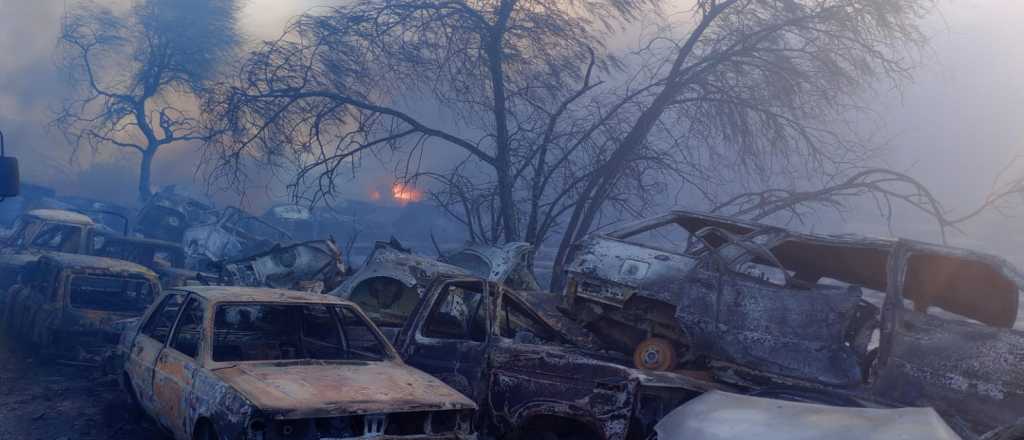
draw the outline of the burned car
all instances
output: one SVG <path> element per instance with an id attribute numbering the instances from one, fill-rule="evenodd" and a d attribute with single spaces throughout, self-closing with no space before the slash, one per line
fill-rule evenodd
<path id="1" fill-rule="evenodd" d="M 496 283 L 476 278 L 437 275 L 425 287 L 425 293 L 405 320 L 395 340 L 395 345 L 406 362 L 434 375 L 475 400 L 481 408 L 476 421 L 483 435 L 510 438 L 605 439 L 644 439 L 651 433 L 654 423 L 670 410 L 707 390 L 728 387 L 677 374 L 643 371 L 623 366 L 624 358 L 589 350 L 574 343 L 571 336 L 562 332 L 516 293 Z M 380 314 L 378 320 L 390 325 L 396 317 Z"/>
<path id="2" fill-rule="evenodd" d="M 19 217 L 16 221 L 10 235 L 6 237 L 0 252 L 7 254 L 21 253 L 28 249 L 42 251 L 48 251 L 72 253 L 83 253 L 88 247 L 88 238 L 91 232 L 99 229 L 98 225 L 90 218 L 83 214 L 64 210 L 42 209 L 36 209 L 28 212 Z"/>
<path id="3" fill-rule="evenodd" d="M 137 214 L 134 223 L 134 232 L 148 238 L 178 243 L 182 242 L 185 231 L 193 225 L 213 222 L 216 218 L 216 211 L 212 206 L 180 193 L 172 186 L 167 186 L 151 196 Z"/>
<path id="4" fill-rule="evenodd" d="M 402 326 L 432 281 L 439 275 L 458 275 L 473 276 L 500 283 L 515 290 L 524 291 L 538 291 L 539 286 L 532 272 L 532 246 L 525 243 L 512 243 L 502 246 L 470 245 L 436 259 L 415 254 L 393 239 L 388 242 L 377 242 L 374 249 L 360 269 L 346 279 L 332 294 L 349 299 L 358 304 L 391 336 Z"/>
<path id="5" fill-rule="evenodd" d="M 340 286 L 329 293 L 358 304 L 389 337 L 393 338 L 408 319 L 434 279 L 441 275 L 472 275 L 468 270 L 413 253 L 394 240 L 390 242 L 377 242 L 374 249 L 361 268 L 342 282 Z"/>
<path id="6" fill-rule="evenodd" d="M 167 291 L 139 322 L 125 331 L 120 347 L 125 360 L 122 381 L 131 398 L 177 439 L 330 439 L 367 438 L 452 439 L 475 438 L 470 425 L 475 406 L 469 399 L 429 375 L 404 364 L 390 345 L 356 305 L 330 296 L 260 288 L 203 286 Z"/>
<path id="7" fill-rule="evenodd" d="M 182 285 L 186 280 L 196 278 L 197 272 L 185 270 L 185 257 L 183 248 L 179 244 L 163 241 L 124 236 L 99 225 L 83 214 L 69 211 L 40 209 L 31 211 L 18 220 L 16 229 L 0 252 L 7 255 L 59 252 L 99 256 L 120 259 L 142 265 L 158 273 L 164 286 Z M 8 273 L 8 268 L 2 267 L 0 271 Z M 3 258 L 9 262 L 13 259 Z"/>
<path id="8" fill-rule="evenodd" d="M 721 380 L 749 388 L 786 387 L 846 395 L 889 406 L 932 406 L 965 438 L 1021 428 L 1024 398 L 1024 332 L 1014 329 L 1024 275 L 999 257 L 955 248 L 911 241 L 796 233 L 772 226 L 695 213 L 676 212 L 583 240 L 568 271 L 569 277 L 562 309 L 621 348 L 634 344 L 634 362 L 642 366 L 666 370 L 679 359 L 693 369 L 705 366 Z M 635 242 L 639 235 L 664 228 L 686 231 L 685 244 L 676 249 Z"/>
<path id="9" fill-rule="evenodd" d="M 224 284 L 257 287 L 269 287 L 323 293 L 336 289 L 346 276 L 347 270 L 336 244 L 331 240 L 316 240 L 283 245 L 277 244 L 270 249 L 253 255 L 217 263 L 220 268 L 220 282 Z"/>
<path id="10" fill-rule="evenodd" d="M 46 356 L 66 360 L 96 364 L 106 361 L 116 344 L 125 320 L 140 316 L 161 291 L 157 277 L 151 270 L 129 262 L 99 257 L 53 253 L 41 256 L 25 266 L 18 284 L 14 285 L 3 298 L 3 323 L 11 334 Z"/>
<path id="11" fill-rule="evenodd" d="M 189 267 L 198 270 L 208 270 L 210 263 L 246 256 L 269 249 L 276 243 L 292 241 L 292 237 L 284 231 L 237 208 L 229 207 L 222 211 L 216 219 L 208 223 L 198 224 L 187 229 L 183 233 L 182 242 L 189 260 Z"/>
<path id="12" fill-rule="evenodd" d="M 200 273 L 186 268 L 186 259 L 184 250 L 180 244 L 158 240 L 103 234 L 96 234 L 90 242 L 89 254 L 130 261 L 145 266 L 157 273 L 161 281 L 161 285 L 166 288 L 181 286 L 200 277 Z"/>

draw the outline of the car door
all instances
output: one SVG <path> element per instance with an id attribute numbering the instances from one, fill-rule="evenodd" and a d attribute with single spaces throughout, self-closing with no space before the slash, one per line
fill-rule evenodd
<path id="1" fill-rule="evenodd" d="M 953 427 L 979 435 L 994 429 L 1020 423 L 1024 407 L 1024 331 L 1019 330 L 1020 318 L 1016 330 L 1005 317 L 1018 317 L 1020 283 L 1002 261 L 991 261 L 972 255 L 950 255 L 948 250 L 920 243 L 900 241 L 890 264 L 889 285 L 882 325 L 882 341 L 875 379 L 870 386 L 874 395 L 903 406 L 933 406 Z"/>
<path id="2" fill-rule="evenodd" d="M 566 337 L 553 328 L 525 303 L 511 293 L 503 292 L 499 299 L 490 349 L 490 387 L 487 403 L 494 408 L 493 421 L 500 431 L 512 430 L 530 416 L 542 415 L 562 417 L 571 420 L 586 420 L 594 422 L 594 427 L 629 427 L 635 395 L 621 367 L 591 359 L 568 346 Z M 625 428 L 600 433 L 606 439 L 620 439 L 627 436 Z"/>
<path id="3" fill-rule="evenodd" d="M 168 343 L 157 357 L 154 369 L 153 390 L 157 419 L 166 427 L 176 434 L 176 438 L 189 438 L 189 430 L 192 425 L 192 420 L 190 408 L 192 386 L 200 366 L 199 357 L 202 346 L 205 310 L 205 302 L 193 294 L 188 299 L 172 332 Z"/>
<path id="4" fill-rule="evenodd" d="M 153 389 L 154 368 L 157 359 L 169 338 L 174 325 L 177 320 L 186 294 L 179 292 L 170 292 L 164 296 L 157 308 L 151 313 L 142 325 L 131 346 L 130 351 L 127 355 L 125 368 L 134 391 L 141 405 L 152 415 L 155 411 Z"/>
<path id="5" fill-rule="evenodd" d="M 424 318 L 414 320 L 419 326 L 411 330 L 403 346 L 402 354 L 407 363 L 433 375 L 479 403 L 485 395 L 485 384 L 486 348 L 489 337 L 488 325 L 491 321 L 492 302 L 487 284 L 479 281 L 449 281 L 442 284 L 435 290 Z"/>
<path id="6" fill-rule="evenodd" d="M 737 365 L 764 374 L 781 376 L 834 386 L 851 386 L 862 382 L 859 357 L 846 340 L 847 326 L 854 315 L 861 296 L 859 289 L 834 286 L 800 285 L 770 252 L 754 240 L 746 240 L 723 233 L 723 240 L 735 240 L 710 251 L 688 278 L 688 288 L 683 291 L 677 313 L 681 327 L 692 340 L 691 346 L 695 354 Z"/>

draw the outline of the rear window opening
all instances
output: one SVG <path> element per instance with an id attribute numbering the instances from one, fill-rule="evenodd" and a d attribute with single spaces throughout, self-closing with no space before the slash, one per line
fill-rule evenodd
<path id="1" fill-rule="evenodd" d="M 70 305 L 78 309 L 132 313 L 141 313 L 154 300 L 154 288 L 147 280 L 126 278 L 80 275 L 72 276 L 70 281 L 69 296 Z"/>

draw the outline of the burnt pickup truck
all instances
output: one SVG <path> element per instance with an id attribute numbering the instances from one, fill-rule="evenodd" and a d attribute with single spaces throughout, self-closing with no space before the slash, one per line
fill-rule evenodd
<path id="1" fill-rule="evenodd" d="M 670 370 L 678 361 L 690 368 L 706 368 L 722 381 L 754 390 L 770 388 L 812 390 L 859 399 L 885 406 L 931 406 L 964 438 L 995 438 L 1024 429 L 1024 334 L 1020 331 L 1019 304 L 1024 275 L 1001 258 L 972 251 L 912 241 L 797 233 L 772 226 L 695 213 L 677 212 L 638 222 L 608 234 L 592 236 L 581 242 L 568 269 L 568 280 L 561 309 L 623 351 L 632 353 L 637 366 Z M 683 237 L 677 248 L 640 241 L 644 234 Z"/>
<path id="2" fill-rule="evenodd" d="M 519 295 L 497 283 L 466 276 L 454 277 L 441 274 L 435 276 L 405 320 L 395 339 L 395 346 L 407 363 L 432 374 L 473 399 L 480 407 L 476 422 L 482 435 L 501 438 L 599 439 L 618 440 L 647 438 L 657 421 L 667 412 L 707 390 L 724 387 L 678 374 L 643 371 L 622 366 L 624 358 L 582 348 L 574 343 L 572 338 L 552 324 Z"/>
<path id="3" fill-rule="evenodd" d="M 12 335 L 46 357 L 98 365 L 109 360 L 109 356 L 118 340 L 124 321 L 140 316 L 161 290 L 156 275 L 146 268 L 129 262 L 99 257 L 52 253 L 38 257 L 24 266 L 17 284 L 0 297 L 2 323 Z"/>

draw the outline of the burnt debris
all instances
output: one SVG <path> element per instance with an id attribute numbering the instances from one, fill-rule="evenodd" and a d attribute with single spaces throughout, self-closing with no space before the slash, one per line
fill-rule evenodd
<path id="1" fill-rule="evenodd" d="M 396 241 L 378 242 L 360 267 L 353 271 L 334 238 L 294 241 L 286 230 L 305 232 L 314 215 L 290 205 L 277 206 L 260 219 L 236 208 L 216 209 L 171 191 L 155 194 L 125 231 L 115 231 L 86 210 L 34 209 L 21 213 L 0 247 L 0 316 L 7 335 L 41 359 L 96 368 L 119 379 L 134 403 L 177 438 L 435 438 L 582 438 L 629 440 L 696 432 L 692 414 L 705 412 L 714 396 L 732 396 L 758 417 L 775 417 L 760 403 L 765 399 L 802 402 L 789 410 L 842 418 L 847 406 L 884 422 L 875 428 L 900 430 L 906 407 L 931 407 L 913 414 L 949 438 L 997 438 L 1018 427 L 1024 405 L 1024 333 L 1014 329 L 1024 275 L 997 256 L 913 241 L 803 234 L 771 226 L 696 213 L 674 212 L 587 237 L 576 246 L 562 292 L 543 292 L 532 270 L 534 249 L 524 242 L 495 246 L 472 244 L 433 257 L 417 254 Z"/>

